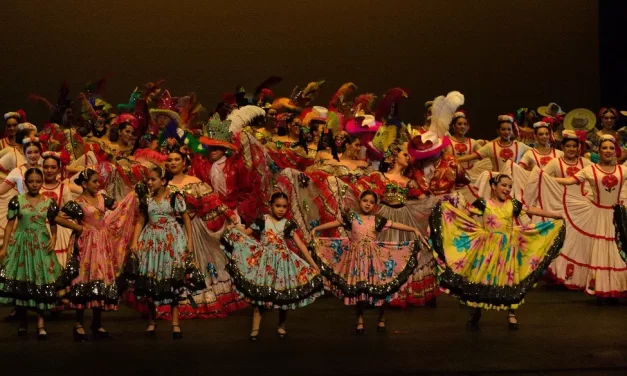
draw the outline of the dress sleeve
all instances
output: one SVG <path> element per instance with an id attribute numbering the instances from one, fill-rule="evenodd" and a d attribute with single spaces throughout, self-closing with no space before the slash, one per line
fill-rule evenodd
<path id="1" fill-rule="evenodd" d="M 15 188 L 18 183 L 18 181 L 22 179 L 20 172 L 18 168 L 13 168 L 8 174 L 5 179 L 5 182 Z"/>
<path id="2" fill-rule="evenodd" d="M 425 192 L 414 179 L 413 179 L 408 182 L 407 186 L 408 190 L 408 197 L 418 198 L 419 197 L 425 194 Z"/>
<path id="3" fill-rule="evenodd" d="M 523 155 L 518 163 L 520 165 L 524 168 L 529 169 L 527 168 L 532 168 L 535 166 L 534 159 L 531 152 L 527 150 Z"/>
<path id="4" fill-rule="evenodd" d="M 528 208 L 527 206 L 516 199 L 512 199 L 513 209 L 513 216 L 517 218 L 523 216 L 527 213 Z"/>
<path id="5" fill-rule="evenodd" d="M 172 207 L 175 213 L 175 214 L 179 215 L 184 213 L 187 209 L 187 206 L 184 198 L 182 194 L 178 192 L 174 192 L 171 197 L 171 201 Z"/>
<path id="6" fill-rule="evenodd" d="M 298 229 L 298 228 L 297 224 L 293 221 L 291 220 L 287 220 L 285 226 L 284 231 L 284 235 L 286 239 L 292 239 L 294 235 Z"/>
<path id="7" fill-rule="evenodd" d="M 19 214 L 20 208 L 19 199 L 18 195 L 14 195 L 9 202 L 8 207 L 8 212 L 7 219 L 10 220 L 15 219 Z"/>
<path id="8" fill-rule="evenodd" d="M 493 158 L 493 142 L 490 142 L 480 148 L 476 151 L 474 153 L 479 156 L 480 159 L 489 158 Z"/>
<path id="9" fill-rule="evenodd" d="M 111 197 L 106 195 L 102 195 L 103 197 L 105 209 L 112 210 L 116 208 L 117 206 L 117 204 L 114 198 Z"/>
<path id="10" fill-rule="evenodd" d="M 354 217 L 355 213 L 348 211 L 347 212 L 343 212 L 341 216 L 342 221 L 342 225 L 346 230 L 351 231 L 352 231 L 352 221 Z"/>
<path id="11" fill-rule="evenodd" d="M 9 174 L 12 170 L 12 169 L 16 167 L 16 159 L 14 153 L 10 152 L 5 153 L 0 159 L 0 172 L 4 174 Z"/>
<path id="12" fill-rule="evenodd" d="M 382 216 L 376 214 L 375 219 L 375 229 L 378 233 L 379 232 L 386 230 L 390 228 L 393 222 Z"/>
<path id="13" fill-rule="evenodd" d="M 472 204 L 468 205 L 468 203 L 466 209 L 471 213 L 477 215 L 483 215 L 484 212 L 486 207 L 486 203 L 485 200 L 480 198 L 480 199 L 475 200 Z"/>
<path id="14" fill-rule="evenodd" d="M 259 217 L 252 223 L 250 227 L 253 231 L 254 236 L 259 236 L 265 229 L 265 219 L 262 215 L 261 217 Z"/>
<path id="15" fill-rule="evenodd" d="M 49 223 L 54 224 L 54 221 L 59 212 L 59 208 L 56 202 L 56 201 L 51 199 L 48 207 L 47 216 Z"/>
<path id="16" fill-rule="evenodd" d="M 76 201 L 72 200 L 65 204 L 61 210 L 64 214 L 68 215 L 71 218 L 77 220 L 82 220 L 83 216 L 83 211 L 81 207 Z"/>
<path id="17" fill-rule="evenodd" d="M 197 202 L 196 209 L 196 214 L 200 216 L 207 224 L 208 229 L 212 231 L 217 231 L 223 226 L 225 217 L 230 217 L 234 215 L 233 211 L 229 210 L 227 206 L 221 201 L 219 197 L 207 183 L 199 182 L 194 185 L 193 200 Z"/>

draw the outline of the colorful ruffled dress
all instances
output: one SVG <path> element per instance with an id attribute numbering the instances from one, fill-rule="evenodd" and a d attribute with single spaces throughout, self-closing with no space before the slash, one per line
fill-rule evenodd
<path id="1" fill-rule="evenodd" d="M 59 263 L 54 253 L 48 250 L 50 234 L 46 226 L 46 220 L 54 220 L 59 209 L 53 200 L 45 199 L 33 206 L 24 195 L 20 194 L 12 198 L 9 203 L 8 220 L 17 219 L 17 224 L 7 246 L 7 253 L 0 265 L 0 304 L 31 308 L 41 310 L 48 310 L 55 307 L 57 299 L 56 294 L 57 288 L 56 284 L 62 272 L 62 267 Z"/>
<path id="2" fill-rule="evenodd" d="M 67 180 L 61 181 L 55 186 L 51 188 L 47 188 L 43 184 L 40 192 L 41 194 L 53 200 L 57 205 L 57 207 L 61 208 L 68 202 L 74 198 L 69 186 L 69 183 Z M 72 230 L 61 226 L 57 226 L 57 237 L 54 251 L 60 264 L 63 268 L 67 264 L 69 256 L 68 248 L 70 237 L 72 233 Z"/>
<path id="3" fill-rule="evenodd" d="M 145 298 L 156 305 L 169 305 L 187 299 L 189 295 L 206 288 L 204 277 L 197 267 L 193 253 L 187 251 L 187 237 L 183 227 L 175 219 L 187 210 L 183 196 L 178 193 L 169 193 L 159 203 L 153 197 L 144 197 L 140 199 L 140 210 L 148 219 L 139 237 L 137 250 L 138 268 L 138 274 L 134 284 L 134 293 L 139 298 Z"/>
<path id="4" fill-rule="evenodd" d="M 323 288 L 322 278 L 308 263 L 289 247 L 288 243 L 296 233 L 298 226 L 292 221 L 284 218 L 275 222 L 268 214 L 254 222 L 250 227 L 255 235 L 259 236 L 260 240 L 255 239 L 236 228 L 225 233 L 222 239 L 224 250 L 229 260 L 228 269 L 232 277 L 237 290 L 241 296 L 253 305 L 281 309 L 293 309 L 305 306 L 311 303 L 322 294 Z"/>
<path id="5" fill-rule="evenodd" d="M 530 179 L 530 184 L 537 186 L 538 198 L 544 206 L 563 213 L 566 220 L 568 235 L 564 243 L 564 250 L 550 266 L 549 271 L 555 279 L 571 289 L 584 290 L 587 294 L 602 297 L 615 298 L 627 295 L 627 265 L 621 257 L 622 245 L 617 244 L 617 228 L 624 226 L 626 217 L 621 214 L 627 190 L 625 183 L 627 167 L 616 165 L 611 173 L 606 173 L 596 165 L 589 165 L 572 174 L 580 184 L 567 187 L 560 185 L 548 174 L 540 174 Z"/>
<path id="6" fill-rule="evenodd" d="M 486 309 L 516 309 L 522 302 L 527 291 L 533 287 L 551 262 L 560 253 L 566 232 L 563 221 L 556 220 L 523 226 L 516 224 L 517 219 L 527 211 L 519 200 L 511 199 L 499 205 L 491 199 L 487 200 L 479 199 L 471 205 L 466 205 L 466 210 L 461 210 L 446 201 L 441 201 L 434 207 L 430 220 L 430 241 L 437 255 L 442 272 L 440 276 L 440 285 L 442 290 L 469 306 Z M 469 212 L 482 217 L 478 222 L 470 216 Z"/>
<path id="7" fill-rule="evenodd" d="M 388 231 L 393 222 L 379 215 L 362 215 L 351 211 L 342 216 L 343 224 L 349 234 L 349 238 L 319 238 L 317 246 L 312 251 L 313 258 L 320 267 L 322 273 L 333 285 L 332 291 L 335 295 L 343 300 L 345 305 L 355 305 L 360 302 L 379 307 L 397 297 L 397 293 L 410 277 L 417 265 L 417 255 L 420 249 L 420 245 L 414 241 L 393 243 L 377 241 L 377 235 L 386 230 Z"/>
<path id="8" fill-rule="evenodd" d="M 63 299 L 69 301 L 70 307 L 76 309 L 99 308 L 106 310 L 117 310 L 119 289 L 117 279 L 121 273 L 127 257 L 127 247 L 134 228 L 134 208 L 130 205 L 124 204 L 116 205 L 114 200 L 101 194 L 96 195 L 98 203 L 95 207 L 82 196 L 64 205 L 62 212 L 81 225 L 84 230 L 79 234 L 74 232 L 70 240 L 69 247 L 79 259 L 78 276 L 72 280 Z M 64 274 L 70 274 L 76 272 L 67 266 Z"/>

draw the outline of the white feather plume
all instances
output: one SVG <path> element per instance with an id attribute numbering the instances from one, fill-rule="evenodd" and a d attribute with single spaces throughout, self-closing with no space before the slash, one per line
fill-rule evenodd
<path id="1" fill-rule="evenodd" d="M 259 116 L 265 116 L 265 112 L 262 108 L 252 105 L 247 105 L 235 110 L 228 115 L 227 120 L 231 121 L 229 131 L 235 135 L 239 134 L 243 128 L 250 124 L 253 119 Z"/>
<path id="2" fill-rule="evenodd" d="M 453 91 L 444 96 L 439 96 L 434 100 L 432 108 L 431 123 L 428 131 L 435 133 L 439 137 L 445 136 L 449 130 L 450 123 L 454 116 L 455 112 L 460 106 L 464 104 L 464 95 L 457 91 Z"/>

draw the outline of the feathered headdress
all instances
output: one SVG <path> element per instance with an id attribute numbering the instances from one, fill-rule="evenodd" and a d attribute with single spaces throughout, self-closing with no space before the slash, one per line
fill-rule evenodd
<path id="1" fill-rule="evenodd" d="M 180 124 L 185 127 L 191 126 L 193 122 L 197 119 L 199 113 L 206 109 L 197 101 L 196 93 L 190 93 L 189 95 L 179 98 L 176 107 L 178 111 L 180 118 Z"/>
<path id="2" fill-rule="evenodd" d="M 358 88 L 353 82 L 347 82 L 342 85 L 336 92 L 332 97 L 327 108 L 331 111 L 339 111 L 343 108 L 349 105 L 345 101 L 347 96 L 351 95 L 352 92 Z"/>
<path id="3" fill-rule="evenodd" d="M 379 121 L 390 124 L 400 124 L 399 109 L 399 105 L 402 99 L 405 99 L 409 97 L 409 90 L 396 87 L 389 90 L 378 105 L 375 111 L 375 118 Z"/>
<path id="4" fill-rule="evenodd" d="M 228 115 L 227 121 L 230 121 L 229 131 L 235 135 L 237 135 L 241 132 L 243 128 L 250 124 L 255 118 L 265 116 L 265 111 L 259 107 L 251 105 L 247 105 L 235 110 Z"/>

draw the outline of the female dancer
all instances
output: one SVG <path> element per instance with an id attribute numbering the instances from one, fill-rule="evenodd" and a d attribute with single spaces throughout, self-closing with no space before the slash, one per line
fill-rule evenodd
<path id="1" fill-rule="evenodd" d="M 231 279 L 226 270 L 226 256 L 219 248 L 220 240 L 214 236 L 214 232 L 222 227 L 225 221 L 233 223 L 238 223 L 236 215 L 224 205 L 210 186 L 199 179 L 186 173 L 191 163 L 187 153 L 179 148 L 175 148 L 167 155 L 166 168 L 173 176 L 168 185 L 169 190 L 181 192 L 185 199 L 188 212 L 191 219 L 193 251 L 201 270 L 205 276 L 207 288 L 193 298 L 198 307 L 194 308 L 188 305 L 181 305 L 179 309 L 181 318 L 192 318 L 196 317 L 207 318 L 223 317 L 228 313 L 241 309 L 246 305 L 233 289 Z M 157 309 L 158 316 L 169 316 L 169 306 L 162 306 Z"/>
<path id="2" fill-rule="evenodd" d="M 513 128 L 517 127 L 515 123 L 512 115 L 501 115 L 498 117 L 497 128 L 499 139 L 495 141 L 489 142 L 474 153 L 460 157 L 456 160 L 461 163 L 468 162 L 478 159 L 490 158 L 492 165 L 492 171 L 499 172 L 504 165 L 509 160 L 518 163 L 523 154 L 530 148 L 524 144 L 514 140 L 515 133 Z"/>
<path id="3" fill-rule="evenodd" d="M 596 296 L 598 304 L 618 304 L 618 298 L 627 295 L 627 265 L 621 257 L 616 238 L 614 207 L 621 204 L 624 197 L 627 168 L 616 164 L 615 139 L 610 135 L 602 135 L 599 147 L 600 161 L 596 164 L 585 167 L 572 176 L 554 179 L 546 177 L 543 188 L 553 191 L 553 195 L 563 188 L 554 184 L 569 185 L 587 183 L 590 188 L 584 197 L 578 190 L 567 190 L 562 202 L 566 219 L 575 230 L 570 232 L 566 244 L 575 245 L 578 252 L 567 252 L 568 256 L 559 258 L 556 262 L 556 270 L 565 272 L 556 276 L 569 287 L 584 289 L 587 294 Z"/>
<path id="4" fill-rule="evenodd" d="M 134 285 L 134 292 L 137 297 L 149 299 L 149 321 L 145 332 L 146 336 L 154 336 L 156 328 L 156 306 L 171 305 L 173 338 L 181 340 L 182 334 L 179 324 L 179 301 L 187 299 L 186 294 L 205 288 L 204 278 L 196 266 L 193 254 L 192 227 L 183 196 L 179 193 L 170 191 L 166 188 L 171 176 L 163 167 L 156 167 L 151 170 L 147 184 L 151 196 L 140 198 L 140 215 L 135 226 L 133 239 L 131 243 L 131 251 L 137 255 L 139 263 L 138 278 Z M 177 221 L 177 216 L 183 219 L 183 228 Z"/>
<path id="5" fill-rule="evenodd" d="M 313 302 L 322 292 L 322 277 L 308 250 L 297 231 L 298 228 L 294 222 L 285 218 L 289 208 L 287 195 L 281 192 L 276 192 L 270 198 L 271 213 L 258 219 L 247 229 L 240 225 L 225 233 L 222 239 L 229 261 L 228 267 L 239 294 L 254 306 L 253 322 L 250 337 L 251 341 L 257 341 L 264 308 L 280 308 L 277 334 L 283 339 L 286 335 L 285 323 L 288 309 L 293 309 L 305 306 Z M 287 242 L 293 241 L 303 257 L 291 250 Z M 259 236 L 260 240 L 251 237 L 252 233 Z"/>
<path id="6" fill-rule="evenodd" d="M 75 184 L 82 186 L 83 192 L 76 200 L 66 203 L 55 221 L 59 225 L 69 228 L 74 231 L 70 240 L 69 248 L 79 255 L 80 263 L 77 277 L 71 280 L 64 298 L 76 312 L 76 323 L 73 331 L 74 339 L 79 342 L 85 342 L 87 338 L 83 325 L 85 309 L 91 308 L 93 312 L 93 320 L 91 326 L 94 339 L 105 339 L 113 337 L 102 327 L 102 311 L 116 310 L 118 303 L 118 287 L 116 279 L 126 258 L 123 251 L 130 239 L 130 234 L 122 234 L 130 225 L 125 227 L 124 220 L 128 217 L 127 208 L 123 206 L 105 215 L 106 211 L 114 209 L 115 201 L 99 192 L 100 178 L 96 171 L 86 167 L 75 180 Z M 66 268 L 65 274 L 71 272 Z M 69 220 L 74 219 L 76 223 Z"/>
<path id="7" fill-rule="evenodd" d="M 519 164 L 526 170 L 531 171 L 535 167 L 543 168 L 545 166 L 551 161 L 562 156 L 563 155 L 562 151 L 554 149 L 551 144 L 553 131 L 550 123 L 542 121 L 533 124 L 534 132 L 537 143 L 535 148 L 532 149 L 525 152 L 520 160 Z"/>
<path id="8" fill-rule="evenodd" d="M 439 202 L 435 207 L 430 218 L 431 231 L 430 236 L 433 247 L 444 271 L 440 277 L 440 284 L 443 291 L 460 299 L 461 302 L 475 308 L 468 322 L 468 326 L 477 327 L 483 309 L 508 310 L 508 325 L 510 330 L 517 330 L 518 326 L 515 311 L 522 302 L 525 294 L 537 281 L 561 249 L 565 234 L 563 221 L 540 222 L 534 225 L 518 226 L 514 223 L 517 218 L 525 214 L 556 218 L 561 218 L 560 214 L 548 212 L 534 207 L 528 208 L 515 199 L 509 198 L 512 188 L 512 179 L 507 175 L 499 174 L 490 181 L 494 193 L 489 200 L 480 199 L 462 210 L 445 201 Z M 481 216 L 481 222 L 477 222 L 471 215 Z"/>
<path id="9" fill-rule="evenodd" d="M 0 303 L 18 307 L 16 315 L 21 321 L 18 331 L 19 337 L 27 334 L 27 322 L 26 309 L 31 309 L 37 311 L 37 339 L 42 340 L 48 339 L 44 324 L 43 311 L 54 308 L 56 300 L 56 292 L 55 283 L 61 274 L 62 268 L 54 254 L 54 248 L 56 241 L 56 226 L 54 222 L 58 209 L 56 202 L 46 197 L 40 193 L 43 180 L 43 174 L 39 168 L 30 168 L 25 171 L 25 184 L 27 188 L 27 193 L 14 196 L 9 203 L 8 223 L 4 232 L 4 242 L 0 252 L 0 265 L 2 277 L 0 281 Z M 46 220 L 50 221 L 50 234 L 46 226 Z"/>
<path id="10" fill-rule="evenodd" d="M 450 127 L 452 135 L 449 138 L 451 143 L 452 153 L 455 158 L 459 158 L 470 154 L 479 150 L 486 142 L 482 140 L 477 140 L 467 137 L 466 134 L 470 128 L 466 113 L 459 111 L 454 114 Z M 471 162 L 465 162 L 460 164 L 468 173 L 473 182 L 483 170 L 490 167 Z"/>
<path id="11" fill-rule="evenodd" d="M 42 185 L 41 192 L 44 196 L 52 199 L 60 209 L 68 202 L 72 200 L 74 196 L 82 193 L 82 188 L 66 179 L 64 179 L 64 168 L 69 162 L 70 156 L 65 150 L 60 153 L 49 151 L 42 153 L 43 169 L 44 180 Z M 54 250 L 62 267 L 65 267 L 68 259 L 68 246 L 71 233 L 71 229 L 62 227 L 57 229 L 56 245 Z"/>
<path id="12" fill-rule="evenodd" d="M 5 126 L 5 137 L 0 140 L 0 150 L 11 147 L 12 148 L 19 148 L 20 144 L 16 141 L 16 137 L 18 130 L 18 123 L 25 121 L 23 111 L 20 110 L 16 112 L 9 112 L 4 114 Z"/>
<path id="13" fill-rule="evenodd" d="M 343 214 L 341 222 L 337 220 L 314 227 L 311 232 L 311 237 L 315 239 L 318 231 L 344 226 L 350 234 L 348 239 L 320 238 L 319 246 L 315 249 L 314 258 L 320 266 L 323 274 L 334 285 L 333 292 L 348 305 L 355 305 L 357 313 L 356 334 L 364 334 L 363 310 L 365 305 L 380 306 L 377 331 L 385 331 L 384 304 L 389 302 L 402 285 L 407 281 L 417 264 L 416 257 L 421 245 L 404 243 L 378 242 L 377 235 L 384 230 L 394 229 L 413 233 L 417 239 L 423 240 L 419 230 L 391 220 L 374 213 L 379 198 L 374 192 L 366 190 L 359 197 L 359 212 L 348 212 Z"/>

